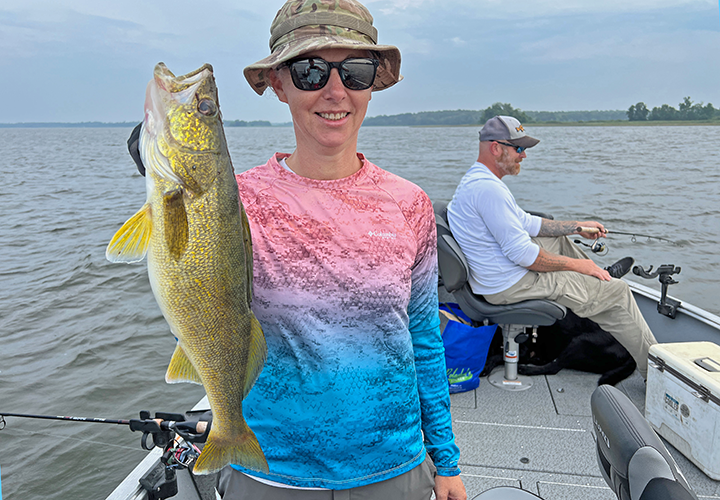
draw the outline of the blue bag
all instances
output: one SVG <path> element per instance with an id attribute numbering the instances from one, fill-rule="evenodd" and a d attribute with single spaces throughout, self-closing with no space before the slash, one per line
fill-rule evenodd
<path id="1" fill-rule="evenodd" d="M 479 384 L 479 375 L 484 368 L 491 341 L 498 325 L 472 327 L 470 318 L 465 315 L 455 303 L 439 304 L 440 310 L 448 312 L 452 315 L 467 322 L 468 325 L 450 318 L 442 334 L 445 352 L 447 375 L 450 393 L 464 392 L 477 388 Z"/>

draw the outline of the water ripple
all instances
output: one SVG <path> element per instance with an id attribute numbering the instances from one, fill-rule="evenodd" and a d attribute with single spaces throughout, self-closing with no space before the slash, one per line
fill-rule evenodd
<path id="1" fill-rule="evenodd" d="M 5 411 L 132 418 L 142 409 L 183 412 L 202 396 L 202 388 L 187 384 L 166 385 L 163 377 L 175 343 L 151 293 L 145 265 L 110 264 L 104 257 L 105 246 L 116 230 L 145 203 L 145 184 L 125 149 L 131 128 L 105 129 L 0 129 L 0 169 L 4 181 L 0 189 L 0 239 L 3 243 L 0 264 L 0 400 Z M 662 236 L 677 241 L 677 245 L 610 233 L 607 243 L 611 253 L 595 260 L 605 265 L 627 254 L 644 266 L 672 263 L 683 267 L 671 294 L 718 314 L 718 260 L 720 175 L 717 170 L 717 156 L 693 145 L 720 143 L 720 127 L 530 127 L 541 143 L 529 151 L 520 176 L 505 179 L 523 208 L 551 213 L 558 219 L 597 219 L 611 229 Z M 4 498 L 104 498 L 144 455 L 134 434 L 119 428 L 108 429 L 73 423 L 36 422 L 16 419 L 0 435 L 0 448 L 13 455 L 13 463 L 2 462 Z M 359 148 L 373 162 L 420 185 L 433 200 L 449 200 L 463 174 L 478 157 L 477 127 L 419 128 L 366 127 L 361 130 Z M 293 128 L 232 128 L 225 131 L 237 173 L 266 162 L 274 151 L 294 151 Z M 107 448 L 91 443 L 111 441 L 120 447 L 109 462 Z"/>

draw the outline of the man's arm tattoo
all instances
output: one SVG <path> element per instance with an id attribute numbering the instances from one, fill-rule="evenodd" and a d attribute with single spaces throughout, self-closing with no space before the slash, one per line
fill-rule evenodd
<path id="1" fill-rule="evenodd" d="M 576 234 L 576 230 L 579 225 L 577 221 L 557 221 L 546 219 L 542 219 L 542 224 L 537 236 L 542 237 L 555 237 L 573 234 Z"/>

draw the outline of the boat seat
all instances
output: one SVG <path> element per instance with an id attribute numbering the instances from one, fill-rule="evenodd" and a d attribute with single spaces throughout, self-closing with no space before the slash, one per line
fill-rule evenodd
<path id="1" fill-rule="evenodd" d="M 597 459 L 604 479 L 619 499 L 624 500 L 697 500 L 696 496 L 661 440 L 635 406 L 624 393 L 610 385 L 600 385 L 591 395 L 591 406 L 596 442 Z"/>
<path id="2" fill-rule="evenodd" d="M 532 385 L 531 379 L 517 375 L 518 343 L 527 340 L 526 328 L 551 325 L 566 316 L 566 307 L 553 301 L 541 299 L 522 301 L 517 303 L 504 305 L 495 305 L 488 302 L 481 296 L 473 292 L 468 281 L 470 272 L 467 260 L 450 230 L 447 218 L 447 202 L 435 202 L 433 206 L 436 221 L 439 271 L 443 286 L 455 299 L 463 312 L 476 324 L 497 324 L 501 326 L 505 340 L 504 356 L 505 360 L 504 377 L 491 375 L 490 382 L 494 385 L 510 390 L 524 390 Z"/>

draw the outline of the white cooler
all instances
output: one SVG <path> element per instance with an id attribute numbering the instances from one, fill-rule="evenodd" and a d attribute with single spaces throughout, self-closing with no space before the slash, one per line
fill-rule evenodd
<path id="1" fill-rule="evenodd" d="M 713 480 L 720 480 L 720 346 L 711 342 L 688 342 L 652 345 L 649 351 L 649 364 L 646 393 L 645 417 L 657 432 Z"/>

